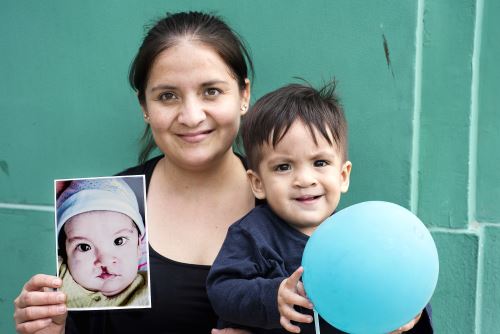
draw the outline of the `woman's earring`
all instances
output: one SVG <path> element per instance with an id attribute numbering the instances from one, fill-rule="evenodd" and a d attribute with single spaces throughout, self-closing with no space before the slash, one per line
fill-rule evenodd
<path id="1" fill-rule="evenodd" d="M 144 119 L 147 123 L 149 120 L 149 116 L 145 113 L 143 115 L 144 117 Z"/>
<path id="2" fill-rule="evenodd" d="M 240 109 L 242 111 L 246 111 L 247 109 L 247 105 L 245 104 L 243 104 Z"/>

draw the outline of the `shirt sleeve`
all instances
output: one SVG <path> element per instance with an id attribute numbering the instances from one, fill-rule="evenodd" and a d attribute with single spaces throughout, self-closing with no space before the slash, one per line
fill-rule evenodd
<path id="1" fill-rule="evenodd" d="M 277 259 L 266 258 L 263 254 L 263 245 L 253 236 L 243 229 L 233 226 L 229 230 L 225 241 L 211 269 L 207 279 L 207 290 L 210 301 L 215 311 L 222 320 L 241 325 L 267 329 L 280 328 L 277 300 L 277 294 L 280 283 L 287 277 L 277 274 L 274 269 Z"/>

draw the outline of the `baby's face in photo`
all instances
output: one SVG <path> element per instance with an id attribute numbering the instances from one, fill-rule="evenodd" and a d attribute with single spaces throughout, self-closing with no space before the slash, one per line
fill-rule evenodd
<path id="1" fill-rule="evenodd" d="M 112 211 L 93 211 L 79 214 L 70 219 L 63 227 L 66 234 L 66 248 L 68 268 L 74 280 L 83 287 L 92 291 L 99 291 L 108 296 L 116 295 L 128 287 L 137 275 L 138 261 L 140 255 L 138 230 L 131 218 L 124 214 Z"/>

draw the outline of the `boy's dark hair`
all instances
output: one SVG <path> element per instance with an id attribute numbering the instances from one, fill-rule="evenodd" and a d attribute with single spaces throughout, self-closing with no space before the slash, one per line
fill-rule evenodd
<path id="1" fill-rule="evenodd" d="M 296 120 L 300 120 L 308 127 L 315 142 L 317 141 L 314 130 L 316 130 L 332 145 L 336 144 L 343 160 L 347 160 L 347 123 L 341 106 L 335 92 L 336 82 L 331 81 L 318 90 L 308 85 L 298 84 L 290 84 L 267 94 L 259 99 L 242 119 L 241 135 L 245 151 L 247 156 L 250 169 L 257 171 L 261 158 L 262 145 L 267 144 L 274 148 L 285 135 L 291 126 Z"/>

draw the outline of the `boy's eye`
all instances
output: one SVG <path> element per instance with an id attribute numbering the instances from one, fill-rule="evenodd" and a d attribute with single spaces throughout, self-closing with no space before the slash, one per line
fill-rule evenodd
<path id="1" fill-rule="evenodd" d="M 170 101 L 176 99 L 177 99 L 177 97 L 174 93 L 170 92 L 165 92 L 159 96 L 159 100 L 162 101 Z"/>
<path id="2" fill-rule="evenodd" d="M 290 164 L 280 164 L 274 167 L 275 172 L 276 171 L 281 172 L 290 170 L 291 168 Z"/>
<path id="3" fill-rule="evenodd" d="M 325 160 L 318 160 L 314 161 L 314 166 L 317 167 L 324 167 L 328 165 L 328 162 Z"/>
<path id="4" fill-rule="evenodd" d="M 221 90 L 216 88 L 209 88 L 205 90 L 204 95 L 211 97 L 213 97 L 217 96 L 221 94 Z"/>
<path id="5" fill-rule="evenodd" d="M 125 243 L 127 240 L 127 238 L 123 237 L 119 237 L 114 240 L 114 244 L 117 246 L 121 246 L 121 245 L 125 244 Z"/>
<path id="6" fill-rule="evenodd" d="M 78 244 L 76 247 L 76 249 L 82 252 L 86 252 L 90 250 L 91 250 L 91 248 L 89 244 L 81 243 L 83 244 Z"/>

